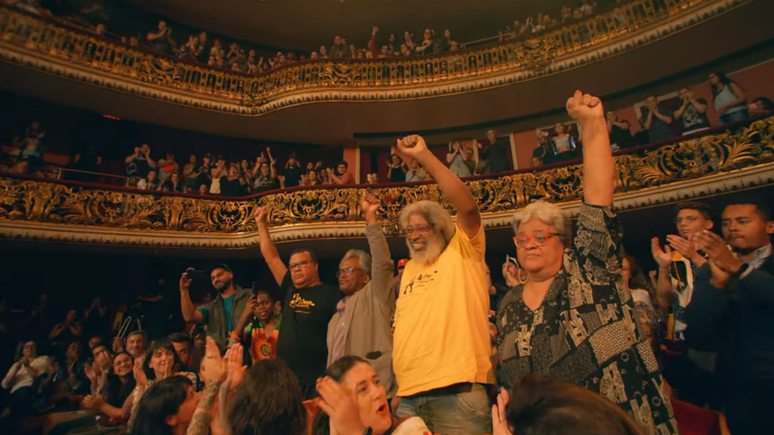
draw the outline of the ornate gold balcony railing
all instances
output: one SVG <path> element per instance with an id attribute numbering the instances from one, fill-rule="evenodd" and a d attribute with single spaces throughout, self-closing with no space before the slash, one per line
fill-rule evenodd
<path id="1" fill-rule="evenodd" d="M 64 239 L 82 242 L 97 232 L 105 243 L 201 246 L 211 243 L 231 248 L 255 245 L 253 213 L 256 206 L 267 206 L 272 227 L 295 231 L 287 239 L 356 235 L 355 227 L 362 231 L 359 196 L 365 188 L 382 201 L 381 217 L 388 232 L 396 235 L 399 211 L 407 204 L 420 200 L 437 200 L 453 212 L 435 184 L 397 185 L 377 187 L 324 188 L 285 191 L 232 200 L 222 200 L 148 193 L 126 189 L 107 190 L 73 182 L 53 182 L 4 177 L 0 181 L 0 234 L 8 237 Z M 616 156 L 617 175 L 616 202 L 618 208 L 626 208 L 627 198 L 635 198 L 633 208 L 692 196 L 687 186 L 691 183 L 705 196 L 733 188 L 731 178 L 737 179 L 738 189 L 774 183 L 774 116 L 755 121 L 738 133 L 720 132 Z M 582 197 L 582 164 L 571 165 L 517 173 L 496 178 L 469 179 L 465 182 L 478 201 L 486 226 L 491 227 L 508 224 L 512 212 L 539 198 L 569 205 Z M 317 231 L 304 233 L 305 228 Z"/>
<path id="2" fill-rule="evenodd" d="M 128 46 L 54 21 L 33 16 L 4 6 L 0 7 L 0 58 L 72 79 L 205 109 L 234 112 L 246 115 L 260 115 L 283 107 L 319 101 L 394 100 L 425 98 L 492 88 L 552 73 L 617 54 L 691 26 L 753 0 L 634 0 L 604 14 L 548 32 L 532 39 L 504 43 L 440 55 L 401 59 L 359 60 L 320 59 L 291 64 L 258 76 L 225 71 Z M 598 48 L 625 39 L 627 44 L 589 54 L 589 50 Z M 157 91 L 139 90 L 127 84 L 137 82 L 154 87 Z M 170 97 L 170 93 L 180 95 L 195 95 L 196 99 Z M 104 78 L 99 74 L 123 81 L 115 82 Z"/>

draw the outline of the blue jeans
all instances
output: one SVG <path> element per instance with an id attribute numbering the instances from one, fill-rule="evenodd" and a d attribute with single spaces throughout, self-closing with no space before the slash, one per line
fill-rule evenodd
<path id="1" fill-rule="evenodd" d="M 398 418 L 417 416 L 421 417 L 431 432 L 446 435 L 482 435 L 491 433 L 491 409 L 488 396 L 485 387 L 480 384 L 471 384 L 469 391 L 462 391 L 455 393 L 439 393 L 429 392 L 401 398 L 401 401 L 395 413 Z"/>
<path id="2" fill-rule="evenodd" d="M 720 125 L 723 125 L 735 122 L 740 121 L 749 117 L 749 113 L 747 109 L 745 109 L 730 113 L 726 114 L 720 116 Z"/>

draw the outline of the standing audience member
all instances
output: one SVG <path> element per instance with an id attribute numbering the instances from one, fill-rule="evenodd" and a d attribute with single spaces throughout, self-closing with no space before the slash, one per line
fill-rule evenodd
<path id="1" fill-rule="evenodd" d="M 675 134 L 671 127 L 673 113 L 669 109 L 659 107 L 659 102 L 655 96 L 648 96 L 645 102 L 644 112 L 640 120 L 641 127 L 648 132 L 648 139 L 649 143 L 654 143 L 664 141 L 673 138 Z"/>
<path id="2" fill-rule="evenodd" d="M 497 133 L 493 130 L 489 130 L 485 133 L 487 138 L 484 142 L 485 146 L 480 142 L 477 147 L 482 149 L 481 153 L 481 159 L 484 164 L 484 170 L 480 173 L 497 173 L 512 170 L 509 166 L 508 151 L 510 147 L 510 142 L 508 137 L 497 137 Z"/>
<path id="3" fill-rule="evenodd" d="M 474 174 L 466 164 L 468 148 L 462 146 L 459 141 L 454 141 L 449 143 L 449 151 L 447 154 L 447 162 L 450 166 L 449 168 L 452 173 L 459 178 L 468 177 Z"/>
<path id="4" fill-rule="evenodd" d="M 67 344 L 80 338 L 82 331 L 82 327 L 81 322 L 77 320 L 77 310 L 73 309 L 67 311 L 65 319 L 63 323 L 59 323 L 54 326 L 48 337 L 49 341 L 58 345 L 64 348 Z"/>
<path id="5" fill-rule="evenodd" d="M 614 112 L 608 111 L 606 115 L 609 137 L 612 149 L 615 151 L 630 148 L 634 146 L 634 140 L 631 133 L 630 128 L 631 127 L 629 122 L 625 120 L 620 120 Z"/>
<path id="6" fill-rule="evenodd" d="M 159 159 L 157 163 L 158 163 L 158 174 L 159 178 L 162 183 L 166 181 L 171 174 L 178 172 L 179 166 L 175 159 L 174 155 L 171 151 L 167 151 L 164 159 Z"/>
<path id="7" fill-rule="evenodd" d="M 459 434 L 474 435 L 490 433 L 489 404 L 485 385 L 494 383 L 490 354 L 488 321 L 489 299 L 484 269 L 485 237 L 477 204 L 467 187 L 434 156 L 420 136 L 412 135 L 398 141 L 397 149 L 400 154 L 415 159 L 427 170 L 457 211 L 457 225 L 439 202 L 421 201 L 406 206 L 401 213 L 400 224 L 404 231 L 411 258 L 404 271 L 396 309 L 393 361 L 400 401 L 395 414 L 400 418 L 418 416 L 424 420 L 431 431 L 451 435 Z"/>
<path id="8" fill-rule="evenodd" d="M 296 153 L 291 153 L 291 154 L 285 167 L 284 176 L 284 187 L 293 187 L 298 186 L 300 182 L 301 176 L 304 172 L 299 161 L 298 161 L 296 157 Z M 270 157 L 267 152 L 267 157 L 270 158 Z"/>
<path id="9" fill-rule="evenodd" d="M 126 171 L 127 175 L 145 178 L 150 171 L 158 167 L 157 162 L 152 159 L 150 155 L 151 151 L 149 145 L 145 144 L 134 148 L 134 153 L 125 158 L 125 162 L 127 165 Z"/>
<path id="10" fill-rule="evenodd" d="M 388 170 L 388 178 L 390 182 L 395 183 L 406 182 L 406 174 L 408 170 L 407 166 L 399 156 L 395 154 L 392 154 L 389 161 L 387 162 Z"/>
<path id="11" fill-rule="evenodd" d="M 261 254 L 269 267 L 276 282 L 283 292 L 284 299 L 283 314 L 283 324 L 278 339 L 277 356 L 285 362 L 297 376 L 305 397 L 309 398 L 313 397 L 315 384 L 320 374 L 324 372 L 327 360 L 326 335 L 328 322 L 336 312 L 337 303 L 341 298 L 341 292 L 335 287 L 321 282 L 319 276 L 319 266 L 316 255 L 309 249 L 300 248 L 292 252 L 287 266 L 283 263 L 271 239 L 267 223 L 269 212 L 265 207 L 258 207 L 255 213 L 255 219 L 258 231 Z"/>
<path id="12" fill-rule="evenodd" d="M 226 160 L 223 156 L 219 156 L 217 159 L 216 165 L 210 169 L 210 188 L 209 193 L 215 195 L 221 194 L 221 182 L 222 178 L 228 175 L 228 169 L 226 165 Z"/>
<path id="13" fill-rule="evenodd" d="M 220 178 L 220 185 L 221 195 L 228 196 L 242 196 L 247 193 L 246 188 L 247 182 L 240 174 L 240 170 L 238 166 L 234 165 L 229 168 L 227 176 Z"/>
<path id="14" fill-rule="evenodd" d="M 162 20 L 158 22 L 157 30 L 148 32 L 147 36 L 147 40 L 151 47 L 164 54 L 172 54 L 176 47 L 176 42 L 171 38 L 172 29 L 168 27 L 166 22 Z"/>
<path id="15" fill-rule="evenodd" d="M 220 349 L 225 349 L 231 332 L 246 306 L 251 294 L 233 281 L 233 273 L 227 264 L 216 264 L 210 268 L 210 276 L 212 285 L 218 294 L 211 302 L 195 310 L 189 292 L 192 279 L 187 275 L 192 269 L 182 274 L 179 284 L 180 288 L 182 313 L 186 322 L 206 325 L 207 337 L 212 337 Z"/>
<path id="16" fill-rule="evenodd" d="M 365 231 L 371 255 L 363 251 L 354 249 L 347 251 L 340 263 L 338 272 L 339 288 L 345 297 L 338 302 L 335 313 L 328 324 L 327 333 L 328 356 L 327 367 L 344 356 L 351 355 L 369 360 L 369 364 L 374 368 L 382 384 L 391 397 L 394 393 L 394 376 L 392 370 L 392 346 L 391 317 L 395 302 L 395 294 L 392 289 L 394 263 L 391 258 L 390 251 L 377 216 L 380 206 L 378 200 L 363 193 L 360 204 L 366 223 Z"/>
<path id="17" fill-rule="evenodd" d="M 243 312 L 234 330 L 231 334 L 230 344 L 240 343 L 251 358 L 252 364 L 257 364 L 260 360 L 276 358 L 278 339 L 282 324 L 282 315 L 274 311 L 274 300 L 269 291 L 260 289 L 250 299 L 247 307 Z"/>
<path id="18" fill-rule="evenodd" d="M 200 165 L 198 164 L 196 155 L 189 155 L 189 162 L 184 166 L 183 171 L 183 175 L 185 180 L 185 184 L 188 191 L 195 191 L 199 188 L 198 177 L 201 175 L 198 171 Z"/>
<path id="19" fill-rule="evenodd" d="M 674 118 L 682 120 L 682 134 L 686 135 L 709 129 L 710 125 L 706 112 L 708 106 L 707 101 L 703 98 L 694 98 L 692 89 L 686 87 L 678 89 L 678 94 L 682 101 L 680 108 L 674 112 Z"/>
<path id="20" fill-rule="evenodd" d="M 554 157 L 554 162 L 563 162 L 573 160 L 577 158 L 577 154 L 578 146 L 576 140 L 568 131 L 564 123 L 556 123 L 554 129 L 554 134 L 551 139 Z"/>
<path id="21" fill-rule="evenodd" d="M 771 256 L 771 237 L 774 232 L 774 215 L 767 199 L 752 197 L 735 199 L 722 212 L 722 238 L 709 231 L 694 234 L 690 239 L 707 257 L 709 263 L 697 271 L 694 296 L 685 313 L 689 327 L 686 331 L 686 340 L 720 349 L 716 374 L 722 385 L 725 412 L 731 434 L 774 434 L 774 421 L 770 416 L 774 401 L 771 391 L 774 386 L 774 342 L 768 329 L 774 321 L 774 263 Z"/>
<path id="22" fill-rule="evenodd" d="M 685 336 L 688 326 L 685 313 L 694 295 L 696 271 L 706 264 L 707 260 L 690 240 L 696 235 L 710 230 L 714 227 L 712 210 L 707 204 L 696 202 L 682 202 L 677 205 L 676 210 L 675 222 L 678 235 L 666 235 L 667 244 L 662 250 L 658 238 L 651 239 L 652 255 L 658 266 L 656 289 L 656 302 L 658 307 L 670 316 L 666 336 L 671 342 L 672 356 L 665 359 L 664 376 L 677 391 L 679 399 L 699 406 L 715 405 L 713 377 L 716 356 L 714 352 L 699 351 L 687 341 Z"/>
<path id="23" fill-rule="evenodd" d="M 427 179 L 427 171 L 421 166 L 417 160 L 411 158 L 409 165 L 410 169 L 406 172 L 406 182 L 416 182 L 423 181 Z"/>
<path id="24" fill-rule="evenodd" d="M 577 91 L 567 102 L 568 114 L 579 122 L 583 132 L 583 198 L 572 248 L 568 248 L 569 235 L 565 218 L 558 206 L 545 202 L 532 203 L 514 215 L 515 241 L 519 262 L 528 274 L 527 283 L 511 290 L 504 298 L 497 314 L 497 325 L 500 330 L 499 350 L 504 378 L 508 385 L 515 387 L 521 377 L 531 372 L 542 372 L 599 393 L 631 414 L 646 433 L 677 434 L 679 430 L 657 361 L 646 338 L 637 326 L 631 294 L 622 286 L 622 230 L 612 209 L 615 171 L 602 104 L 598 98 Z"/>
<path id="25" fill-rule="evenodd" d="M 739 84 L 732 80 L 722 73 L 715 72 L 708 75 L 708 79 L 712 88 L 713 96 L 713 104 L 720 118 L 720 125 L 723 125 L 746 119 L 749 115 L 746 102 L 746 92 Z"/>

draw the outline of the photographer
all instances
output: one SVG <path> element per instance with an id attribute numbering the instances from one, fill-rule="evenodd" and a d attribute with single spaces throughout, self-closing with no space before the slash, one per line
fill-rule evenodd
<path id="1" fill-rule="evenodd" d="M 172 29 L 168 27 L 166 22 L 162 20 L 158 24 L 158 30 L 149 32 L 147 35 L 147 42 L 156 50 L 165 54 L 172 54 L 176 47 L 176 42 L 171 38 Z"/>
<path id="2" fill-rule="evenodd" d="M 206 325 L 207 336 L 213 338 L 221 349 L 226 349 L 230 332 L 234 330 L 237 321 L 246 307 L 251 296 L 249 291 L 233 283 L 233 271 L 226 264 L 216 264 L 209 268 L 209 273 L 190 269 L 183 273 L 179 283 L 182 313 L 186 322 Z M 189 292 L 192 281 L 203 281 L 209 278 L 213 287 L 219 294 L 209 303 L 195 310 Z"/>

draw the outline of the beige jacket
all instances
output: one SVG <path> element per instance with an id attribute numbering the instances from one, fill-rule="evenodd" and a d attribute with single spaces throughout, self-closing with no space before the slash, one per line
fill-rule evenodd
<path id="1" fill-rule="evenodd" d="M 379 223 L 366 227 L 365 233 L 368 241 L 372 258 L 371 281 L 362 289 L 348 298 L 343 315 L 347 330 L 344 354 L 358 356 L 369 361 L 387 391 L 388 396 L 392 397 L 396 389 L 392 364 L 392 351 L 391 314 L 395 305 L 395 294 L 392 288 L 394 266 L 386 239 Z M 328 324 L 327 343 L 329 351 L 327 365 L 331 365 L 331 350 L 335 328 L 342 315 L 336 312 Z"/>

